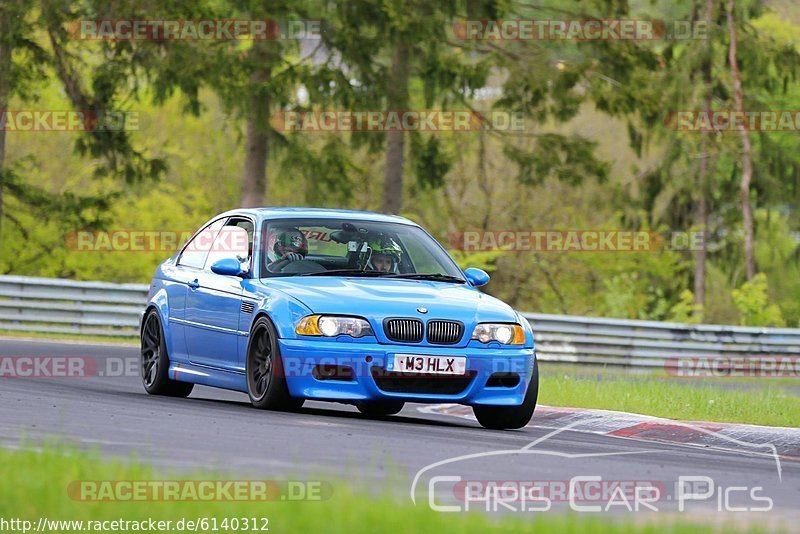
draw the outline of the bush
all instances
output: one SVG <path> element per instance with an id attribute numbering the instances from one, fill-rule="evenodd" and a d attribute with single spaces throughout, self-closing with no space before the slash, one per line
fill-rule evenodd
<path id="1" fill-rule="evenodd" d="M 733 290 L 732 296 L 741 317 L 741 324 L 747 326 L 770 326 L 781 327 L 786 326 L 781 310 L 776 304 L 769 304 L 767 276 L 763 273 L 758 273 L 751 281 L 744 283 L 740 289 Z"/>

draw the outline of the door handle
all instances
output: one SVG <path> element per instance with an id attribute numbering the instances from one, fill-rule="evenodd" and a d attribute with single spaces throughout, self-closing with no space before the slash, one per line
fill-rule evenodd
<path id="1" fill-rule="evenodd" d="M 190 289 L 195 290 L 200 287 L 199 280 L 197 279 L 194 280 L 187 283 L 189 284 L 187 284 Z"/>

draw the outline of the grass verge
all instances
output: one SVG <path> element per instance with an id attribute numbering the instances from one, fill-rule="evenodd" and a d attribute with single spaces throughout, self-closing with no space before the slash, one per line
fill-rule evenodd
<path id="1" fill-rule="evenodd" d="M 386 497 L 371 497 L 356 493 L 341 485 L 335 486 L 328 499 L 319 501 L 293 500 L 266 502 L 222 501 L 82 501 L 71 498 L 68 489 L 73 481 L 108 481 L 177 480 L 188 477 L 154 471 L 136 462 L 128 463 L 100 459 L 94 454 L 72 451 L 64 453 L 49 448 L 42 451 L 0 450 L 0 464 L 3 472 L 0 481 L 0 518 L 30 521 L 34 530 L 42 516 L 50 521 L 83 521 L 84 532 L 88 521 L 141 520 L 172 521 L 171 532 L 179 532 L 176 521 L 206 519 L 210 530 L 212 518 L 217 520 L 218 531 L 243 532 L 242 518 L 256 519 L 259 526 L 268 526 L 270 532 L 308 532 L 353 533 L 381 530 L 393 532 L 472 532 L 484 534 L 489 531 L 581 533 L 587 532 L 635 533 L 676 532 L 694 533 L 728 531 L 735 525 L 695 525 L 673 522 L 662 516 L 658 522 L 645 523 L 603 519 L 595 516 L 555 513 L 509 517 L 498 519 L 475 513 L 461 514 L 432 512 L 423 502 L 415 508 L 410 502 Z M 77 525 L 48 525 L 39 532 L 72 532 L 78 530 Z M 232 524 L 232 518 L 240 518 L 239 528 L 226 530 L 218 527 L 226 517 Z M 220 479 L 219 475 L 196 473 L 187 478 L 203 480 Z M 268 525 L 264 525 L 261 518 L 268 518 Z"/>
<path id="2" fill-rule="evenodd" d="M 795 379 L 793 387 L 786 381 L 740 379 L 731 378 L 700 381 L 662 377 L 652 374 L 638 374 L 600 370 L 596 372 L 576 372 L 575 366 L 567 368 L 541 363 L 542 369 L 539 402 L 546 405 L 615 410 L 663 417 L 672 419 L 740 423 L 773 426 L 800 427 L 800 384 Z"/>

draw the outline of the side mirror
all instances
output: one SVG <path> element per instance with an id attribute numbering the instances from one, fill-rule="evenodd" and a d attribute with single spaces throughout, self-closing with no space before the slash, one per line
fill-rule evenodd
<path id="1" fill-rule="evenodd" d="M 214 262 L 211 266 L 212 273 L 213 272 L 220 275 L 231 276 L 239 276 L 242 272 L 242 268 L 241 264 L 237 259 L 231 258 L 224 258 Z"/>
<path id="2" fill-rule="evenodd" d="M 490 276 L 484 271 L 480 269 L 476 268 L 469 268 L 464 271 L 464 274 L 471 285 L 475 287 L 480 287 L 488 284 L 490 280 Z"/>

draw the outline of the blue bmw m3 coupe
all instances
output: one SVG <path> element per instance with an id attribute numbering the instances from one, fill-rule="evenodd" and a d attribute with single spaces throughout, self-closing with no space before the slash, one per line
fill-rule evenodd
<path id="1" fill-rule="evenodd" d="M 247 393 L 255 408 L 294 411 L 307 399 L 352 403 L 363 413 L 376 417 L 397 414 L 405 403 L 458 403 L 471 406 L 480 425 L 494 429 L 522 428 L 530 421 L 537 402 L 538 372 L 531 327 L 523 317 L 506 304 L 476 289 L 490 281 L 486 272 L 472 268 L 462 271 L 441 245 L 416 223 L 401 217 L 364 212 L 299 208 L 236 209 L 216 216 L 201 227 L 180 251 L 157 267 L 141 323 L 141 366 L 144 389 L 150 394 L 186 397 L 196 383 Z"/>

